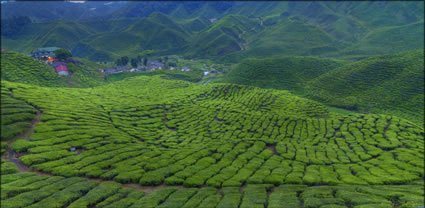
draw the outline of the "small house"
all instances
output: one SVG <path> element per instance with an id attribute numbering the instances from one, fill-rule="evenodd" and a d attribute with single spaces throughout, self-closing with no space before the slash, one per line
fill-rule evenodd
<path id="1" fill-rule="evenodd" d="M 210 75 L 209 74 L 209 72 L 205 71 L 203 72 L 204 76 Z"/>
<path id="2" fill-rule="evenodd" d="M 104 72 L 106 74 L 110 74 L 119 72 L 115 69 L 105 69 Z"/>
<path id="3" fill-rule="evenodd" d="M 69 73 L 68 68 L 66 63 L 62 62 L 59 62 L 57 61 L 52 63 L 52 66 L 59 75 L 61 75 L 65 76 L 69 75 Z"/>
<path id="4" fill-rule="evenodd" d="M 182 67 L 181 71 L 186 72 L 187 71 L 191 71 L 191 69 L 186 66 Z"/>
<path id="5" fill-rule="evenodd" d="M 214 70 L 212 70 L 208 73 L 214 74 L 218 74 L 218 72 Z"/>

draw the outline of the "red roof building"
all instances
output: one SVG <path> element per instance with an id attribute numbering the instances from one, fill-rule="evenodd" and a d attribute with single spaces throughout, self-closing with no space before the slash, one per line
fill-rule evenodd
<path id="1" fill-rule="evenodd" d="M 57 73 L 60 75 L 65 75 L 65 76 L 69 74 L 68 68 L 66 63 L 60 62 L 54 62 L 52 65 Z"/>
<path id="2" fill-rule="evenodd" d="M 61 71 L 68 71 L 68 69 L 66 65 L 58 65 L 60 66 L 56 66 L 56 72 L 59 73 Z"/>

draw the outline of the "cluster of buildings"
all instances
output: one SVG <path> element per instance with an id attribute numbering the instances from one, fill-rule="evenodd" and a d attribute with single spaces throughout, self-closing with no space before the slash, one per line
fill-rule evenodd
<path id="1" fill-rule="evenodd" d="M 164 67 L 164 64 L 158 61 L 148 61 L 147 64 L 147 66 L 141 65 L 136 68 L 132 68 L 128 66 L 116 66 L 115 68 L 105 69 L 99 69 L 100 72 L 105 74 L 105 75 L 117 73 L 126 72 L 133 72 L 148 71 L 152 71 L 165 68 Z"/>
<path id="2" fill-rule="evenodd" d="M 31 56 L 36 59 L 41 60 L 53 67 L 58 74 L 65 76 L 71 75 L 70 74 L 67 63 L 63 61 L 56 59 L 55 55 L 55 51 L 60 48 L 54 47 L 47 47 L 45 48 L 39 48 L 35 50 L 31 53 Z M 156 60 L 149 60 L 145 66 L 141 65 L 136 68 L 132 68 L 128 66 L 118 66 L 114 68 L 104 69 L 99 69 L 99 72 L 104 73 L 105 75 L 118 73 L 125 72 L 132 72 L 151 71 L 165 69 L 165 65 L 161 62 Z M 169 67 L 170 70 L 179 70 L 185 72 L 191 71 L 190 67 L 184 66 L 180 70 L 175 67 Z M 211 71 L 204 71 L 204 76 L 207 76 L 209 74 L 217 74 L 217 72 L 213 70 Z"/>
<path id="3" fill-rule="evenodd" d="M 212 71 L 204 71 L 203 74 L 204 76 L 208 76 L 210 74 L 218 74 L 218 72 L 214 70 L 210 70 Z"/>
<path id="4" fill-rule="evenodd" d="M 36 59 L 44 61 L 55 69 L 56 73 L 60 74 L 58 75 L 66 76 L 70 75 L 68 68 L 68 65 L 63 61 L 56 59 L 55 55 L 55 51 L 60 48 L 54 47 L 47 47 L 45 48 L 39 48 L 33 51 L 32 50 L 31 56 Z"/>
<path id="5" fill-rule="evenodd" d="M 165 64 L 164 64 L 159 61 L 153 60 L 149 60 L 146 65 L 147 66 L 141 65 L 136 68 L 132 68 L 128 66 L 118 66 L 114 68 L 106 69 L 99 69 L 99 72 L 104 73 L 105 75 L 118 73 L 125 72 L 142 72 L 153 71 L 158 70 L 165 69 Z M 179 70 L 184 72 L 191 71 L 191 69 L 189 67 L 185 66 L 180 69 L 178 69 L 175 67 L 169 67 L 169 70 Z"/>

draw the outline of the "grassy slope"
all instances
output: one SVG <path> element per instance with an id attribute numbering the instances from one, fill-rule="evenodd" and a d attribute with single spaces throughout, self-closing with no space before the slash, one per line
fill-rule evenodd
<path id="1" fill-rule="evenodd" d="M 160 75 L 162 79 L 179 80 L 183 80 L 191 82 L 198 82 L 202 80 L 203 74 L 201 70 L 196 70 L 188 72 L 175 71 L 167 70 L 155 70 L 157 71 L 147 72 L 138 72 L 134 73 L 130 72 L 126 72 L 114 74 L 109 75 L 105 77 L 105 81 L 110 82 L 119 81 L 130 77 L 141 76 L 153 76 Z"/>
<path id="2" fill-rule="evenodd" d="M 6 140 L 11 139 L 15 137 L 21 133 L 25 131 L 31 126 L 31 122 L 34 118 L 37 111 L 28 103 L 19 99 L 14 98 L 12 92 L 13 94 L 13 89 L 7 89 L 3 87 L 1 89 L 1 133 L 0 140 Z"/>
<path id="3" fill-rule="evenodd" d="M 157 185 L 165 183 L 171 185 L 183 185 L 187 187 L 199 187 L 205 185 L 216 187 L 239 187 L 245 184 L 299 184 L 316 185 L 343 184 L 352 186 L 356 184 L 371 185 L 407 184 L 423 179 L 423 129 L 407 121 L 393 116 L 377 115 L 340 115 L 330 113 L 325 106 L 313 101 L 295 96 L 286 91 L 260 88 L 230 84 L 215 84 L 202 86 L 183 81 L 164 80 L 159 77 L 140 76 L 97 87 L 84 89 L 70 88 L 46 88 L 3 81 L 3 88 L 14 89 L 14 97 L 31 103 L 42 111 L 41 122 L 35 128 L 30 140 L 17 143 L 11 147 L 18 152 L 27 152 L 19 158 L 24 164 L 41 171 L 63 176 L 85 176 L 124 183 L 137 183 L 143 185 Z M 71 146 L 84 150 L 80 155 L 68 151 Z"/>
<path id="4" fill-rule="evenodd" d="M 44 63 L 33 58 L 17 52 L 1 52 L 1 69 L 2 67 L 1 79 L 15 82 L 33 84 L 41 86 L 56 87 L 90 87 L 103 84 L 103 75 L 96 71 L 100 68 L 103 68 L 103 66 L 81 59 L 76 59 L 82 63 L 76 64 L 68 63 L 68 69 L 72 72 L 72 76 L 59 76 L 52 67 Z"/>
<path id="5" fill-rule="evenodd" d="M 423 123 L 423 104 L 424 76 L 423 69 L 424 65 L 423 50 L 417 50 L 390 55 L 377 56 L 354 62 L 343 62 L 335 60 L 309 57 L 278 57 L 263 59 L 249 59 L 243 62 L 217 82 L 228 82 L 255 86 L 265 88 L 285 89 L 314 99 L 329 105 L 366 112 L 384 113 L 404 117 L 420 124 Z"/>
<path id="6" fill-rule="evenodd" d="M 271 26 L 258 35 L 258 38 L 253 41 L 249 46 L 247 53 L 250 55 L 263 57 L 275 54 L 307 55 L 322 55 L 339 49 L 342 45 L 337 40 L 330 36 L 320 28 L 316 26 L 304 23 L 298 20 L 289 18 L 289 19 L 283 21 L 278 24 Z"/>
<path id="7" fill-rule="evenodd" d="M 352 46 L 345 49 L 340 52 L 340 56 L 356 56 L 362 55 L 364 56 L 376 54 L 390 54 L 402 51 L 406 51 L 419 49 L 423 49 L 424 43 L 423 38 L 418 38 L 424 36 L 424 22 L 422 21 L 406 25 L 385 27 L 372 31 L 368 33 L 358 42 Z M 338 56 L 337 54 L 334 55 Z"/>
<path id="8" fill-rule="evenodd" d="M 229 15 L 219 20 L 213 24 L 208 28 L 200 32 L 190 44 L 190 45 L 186 52 L 186 55 L 194 57 L 211 56 L 223 56 L 232 53 L 244 50 L 244 45 L 247 43 L 246 36 L 253 33 L 255 29 L 260 29 L 256 27 L 258 22 L 243 16 L 237 16 Z"/>
<path id="9" fill-rule="evenodd" d="M 306 89 L 308 96 L 328 104 L 339 106 L 351 107 L 356 106 L 365 111 L 384 113 L 401 116 L 412 120 L 416 122 L 422 123 L 424 118 L 424 97 L 423 93 L 424 89 L 424 51 L 420 50 L 389 55 L 378 56 L 351 63 L 335 69 L 313 80 L 307 84 Z"/>
<path id="10" fill-rule="evenodd" d="M 302 90 L 307 82 L 335 68 L 342 65 L 343 62 L 337 60 L 316 58 L 314 57 L 287 57 L 275 57 L 263 59 L 249 59 L 245 60 L 234 69 L 227 74 L 220 82 L 228 82 L 232 83 L 256 86 L 256 87 L 269 88 L 292 90 L 297 91 Z"/>

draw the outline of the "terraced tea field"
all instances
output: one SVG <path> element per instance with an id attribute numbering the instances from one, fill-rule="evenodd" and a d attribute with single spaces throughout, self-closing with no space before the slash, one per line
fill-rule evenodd
<path id="1" fill-rule="evenodd" d="M 2 207 L 222 207 L 319 207 L 323 208 L 338 207 L 416 207 L 424 205 L 424 130 L 415 124 L 390 115 L 362 114 L 342 115 L 330 112 L 327 108 L 319 103 L 295 96 L 286 91 L 265 89 L 229 84 L 197 85 L 186 81 L 166 80 L 155 77 L 135 77 L 94 88 L 77 89 L 63 88 L 48 88 L 2 81 L 1 86 L 2 100 L 2 127 L 17 130 L 5 133 L 5 138 L 14 138 L 18 134 L 27 135 L 15 140 L 10 140 L 8 145 L 2 144 Z M 3 124 L 3 117 L 26 114 L 25 119 L 12 119 Z M 24 129 L 14 128 L 21 123 Z"/>

